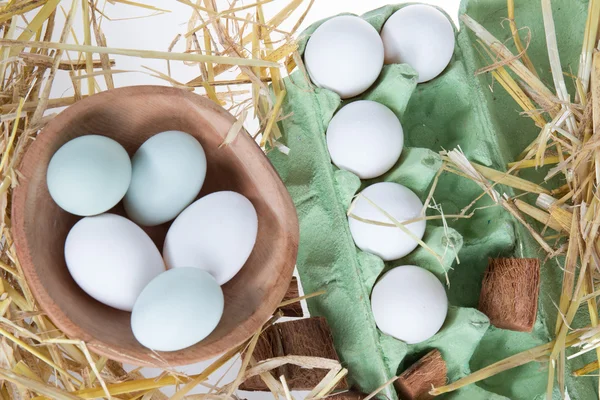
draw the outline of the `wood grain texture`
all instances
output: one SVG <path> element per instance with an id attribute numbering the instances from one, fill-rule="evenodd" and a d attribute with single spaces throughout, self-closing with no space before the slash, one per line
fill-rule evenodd
<path id="1" fill-rule="evenodd" d="M 283 184 L 260 148 L 246 132 L 240 132 L 232 144 L 219 148 L 235 119 L 221 107 L 200 96 L 174 88 L 154 86 L 137 86 L 103 92 L 78 102 L 61 113 L 46 126 L 24 156 L 19 170 L 22 176 L 14 194 L 12 213 L 16 250 L 28 282 L 39 304 L 57 326 L 70 337 L 86 341 L 92 350 L 113 359 L 131 364 L 166 367 L 187 364 L 214 357 L 246 340 L 269 318 L 280 303 L 289 285 L 296 260 L 299 231 L 295 208 Z M 143 347 L 135 340 L 130 327 L 130 314 L 101 304 L 85 294 L 75 283 L 68 272 L 63 255 L 65 239 L 70 229 L 79 218 L 60 209 L 50 197 L 46 183 L 46 170 L 51 157 L 64 143 L 76 137 L 89 134 L 105 135 L 116 140 L 132 155 L 143 142 L 153 135 L 166 130 L 181 130 L 197 138 L 205 150 L 208 167 L 206 180 L 199 197 L 219 190 L 232 190 L 247 196 L 258 212 L 258 235 L 255 248 L 241 271 L 223 287 L 225 302 L 224 315 L 216 329 L 202 342 L 181 351 L 155 353 Z M 161 250 L 169 223 L 145 229 Z M 123 214 L 120 204 L 112 212 Z"/>

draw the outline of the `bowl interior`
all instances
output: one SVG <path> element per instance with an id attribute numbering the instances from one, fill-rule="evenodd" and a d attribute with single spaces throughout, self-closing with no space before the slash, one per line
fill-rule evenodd
<path id="1" fill-rule="evenodd" d="M 124 88 L 102 93 L 81 101 L 61 113 L 47 125 L 27 151 L 20 168 L 23 177 L 14 194 L 13 214 L 15 241 L 19 257 L 31 288 L 40 305 L 58 327 L 69 336 L 84 340 L 97 352 L 118 360 L 139 365 L 181 365 L 213 357 L 242 342 L 254 333 L 274 311 L 287 289 L 295 263 L 298 238 L 298 227 L 294 206 L 283 184 L 258 146 L 245 132 L 241 131 L 232 144 L 219 148 L 234 121 L 233 117 L 220 107 L 197 95 L 172 88 L 147 86 Z M 200 196 L 220 190 L 233 190 L 246 196 L 255 206 L 258 216 L 258 238 L 252 254 L 240 272 L 224 286 L 225 308 L 221 322 L 209 337 L 192 347 L 176 352 L 153 352 L 140 345 L 133 336 L 130 326 L 130 314 L 101 304 L 84 293 L 71 278 L 64 260 L 64 246 L 66 235 L 79 218 L 60 209 L 50 197 L 46 184 L 46 170 L 51 157 L 66 141 L 82 135 L 95 134 L 111 137 L 122 144 L 131 155 L 150 137 L 165 130 L 181 130 L 198 138 L 206 153 L 208 166 L 206 179 Z M 170 222 L 159 226 L 145 229 L 160 250 Z M 124 215 L 122 205 L 111 211 Z"/>

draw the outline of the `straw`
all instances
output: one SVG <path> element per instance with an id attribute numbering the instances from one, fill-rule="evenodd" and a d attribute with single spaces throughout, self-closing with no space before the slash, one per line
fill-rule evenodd
<path id="1" fill-rule="evenodd" d="M 120 55 L 134 57 L 185 61 L 212 62 L 224 65 L 254 66 L 265 67 L 278 67 L 278 63 L 257 59 L 249 59 L 243 58 L 196 54 L 178 53 L 145 50 L 113 48 L 87 45 L 81 45 L 62 43 L 14 40 L 8 39 L 0 39 L 0 45 L 16 48 L 23 47 L 36 47 L 46 49 L 54 49 L 91 53 Z"/>
<path id="2" fill-rule="evenodd" d="M 482 55 L 486 55 L 494 63 L 478 72 L 491 72 L 507 92 L 536 123 L 540 130 L 538 135 L 521 153 L 517 160 L 508 163 L 509 170 L 504 172 L 470 162 L 459 149 L 441 153 L 446 163 L 444 170 L 474 181 L 493 201 L 502 206 L 521 224 L 564 271 L 560 298 L 553 300 L 559 311 L 555 326 L 556 339 L 549 344 L 508 358 L 465 377 L 444 387 L 431 391 L 435 395 L 445 393 L 531 361 L 542 359 L 548 359 L 547 398 L 551 400 L 556 382 L 561 395 L 566 392 L 565 373 L 570 357 L 566 357 L 567 348 L 575 345 L 581 347 L 574 356 L 596 350 L 596 357 L 600 359 L 600 348 L 597 336 L 598 314 L 596 299 L 600 292 L 596 283 L 599 271 L 593 267 L 600 259 L 600 226 L 598 186 L 600 182 L 600 166 L 598 126 L 594 123 L 600 114 L 600 56 L 591 52 L 596 43 L 600 6 L 597 1 L 590 1 L 580 68 L 576 80 L 577 96 L 572 96 L 567 92 L 560 60 L 550 0 L 541 0 L 546 43 L 556 94 L 552 93 L 537 77 L 519 37 L 514 20 L 514 2 L 507 0 L 511 32 L 519 54 L 515 56 L 497 39 L 482 26 L 467 15 L 460 16 L 467 28 L 472 30 L 480 41 Z M 553 164 L 544 181 L 561 174 L 567 183 L 561 187 L 551 191 L 540 184 L 515 176 L 520 169 L 536 167 Z M 590 320 L 589 333 L 573 332 L 570 325 L 585 301 Z M 548 227 L 560 233 L 558 237 L 567 235 L 567 242 L 556 241 L 552 246 L 545 240 L 543 234 Z M 535 205 L 513 195 L 514 190 L 538 194 Z M 553 120 L 546 124 L 532 104 L 538 104 Z M 598 363 L 593 363 L 577 373 L 584 374 L 596 369 Z M 497 188 L 498 183 L 512 189 L 506 193 L 500 193 Z M 529 216 L 542 224 L 532 224 L 522 214 Z M 518 84 L 507 71 L 511 71 L 521 80 Z M 576 343 L 570 339 L 581 334 L 582 338 Z M 463 210 L 465 214 L 481 196 Z M 566 251 L 564 260 L 554 258 Z M 571 97 L 576 98 L 576 103 L 571 103 Z M 587 82 L 591 82 L 589 94 L 588 89 Z M 552 195 L 563 196 L 556 199 Z"/>
<path id="3" fill-rule="evenodd" d="M 522 54 L 522 58 L 523 62 L 531 72 L 537 75 L 535 68 L 532 62 L 527 54 L 526 49 L 523 45 L 519 35 L 519 29 L 518 29 L 515 21 L 514 0 L 507 0 L 507 11 L 510 27 L 514 42 L 518 52 Z"/>

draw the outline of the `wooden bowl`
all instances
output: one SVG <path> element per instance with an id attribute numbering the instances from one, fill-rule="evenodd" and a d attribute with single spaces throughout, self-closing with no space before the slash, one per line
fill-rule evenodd
<path id="1" fill-rule="evenodd" d="M 155 86 L 135 86 L 103 92 L 80 101 L 55 117 L 42 131 L 26 153 L 19 169 L 22 175 L 14 192 L 12 210 L 14 240 L 21 265 L 33 293 L 41 308 L 67 336 L 86 341 L 92 350 L 109 358 L 136 365 L 165 367 L 188 364 L 214 357 L 241 343 L 255 333 L 277 308 L 291 280 L 296 259 L 299 231 L 295 207 L 284 185 L 260 148 L 246 132 L 241 131 L 230 145 L 219 148 L 235 119 L 222 108 L 201 96 L 174 88 Z M 220 190 L 233 190 L 246 196 L 255 206 L 258 216 L 258 238 L 252 254 L 240 272 L 224 286 L 225 306 L 223 317 L 215 330 L 201 342 L 181 351 L 156 353 L 140 345 L 133 336 L 130 325 L 130 313 L 114 309 L 98 302 L 82 291 L 71 277 L 65 264 L 64 247 L 66 235 L 79 218 L 59 208 L 50 196 L 46 183 L 47 166 L 53 154 L 66 142 L 81 135 L 96 134 L 116 139 L 132 156 L 142 143 L 155 134 L 167 130 L 185 131 L 197 138 L 205 150 L 207 159 L 207 176 L 200 196 Z M 170 223 L 146 229 L 161 251 L 164 238 Z M 121 205 L 110 211 L 123 214 Z"/>

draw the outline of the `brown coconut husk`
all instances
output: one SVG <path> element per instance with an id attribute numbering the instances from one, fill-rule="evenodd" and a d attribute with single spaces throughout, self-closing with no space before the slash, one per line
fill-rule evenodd
<path id="1" fill-rule="evenodd" d="M 325 318 L 318 317 L 278 323 L 265 330 L 258 340 L 252 356 L 258 362 L 278 357 L 291 356 L 304 356 L 325 358 L 335 360 L 339 360 L 333 345 L 331 332 Z M 327 375 L 328 371 L 316 369 L 309 370 L 293 365 L 283 365 L 272 372 L 276 378 L 283 375 L 290 390 L 312 390 Z M 260 377 L 255 377 L 247 380 L 239 387 L 243 390 L 258 391 L 267 391 L 268 387 Z M 342 379 L 334 389 L 343 390 L 348 389 L 347 379 Z"/>
<path id="2" fill-rule="evenodd" d="M 295 299 L 300 297 L 299 287 L 297 278 L 293 277 L 289 287 L 283 299 L 282 304 L 285 304 L 278 309 L 282 312 L 283 316 L 290 317 L 300 318 L 304 316 L 301 302 L 293 302 L 288 305 L 288 301 Z"/>
<path id="3" fill-rule="evenodd" d="M 429 400 L 435 397 L 428 393 L 432 388 L 442 386 L 447 383 L 447 371 L 446 364 L 439 350 L 435 349 L 428 353 L 402 373 L 395 383 L 396 388 L 402 400 Z"/>
<path id="4" fill-rule="evenodd" d="M 497 258 L 490 259 L 484 275 L 479 302 L 479 310 L 488 316 L 491 324 L 499 328 L 525 332 L 531 332 L 536 321 L 538 305 L 538 299 L 540 284 L 540 260 L 533 258 Z"/>

